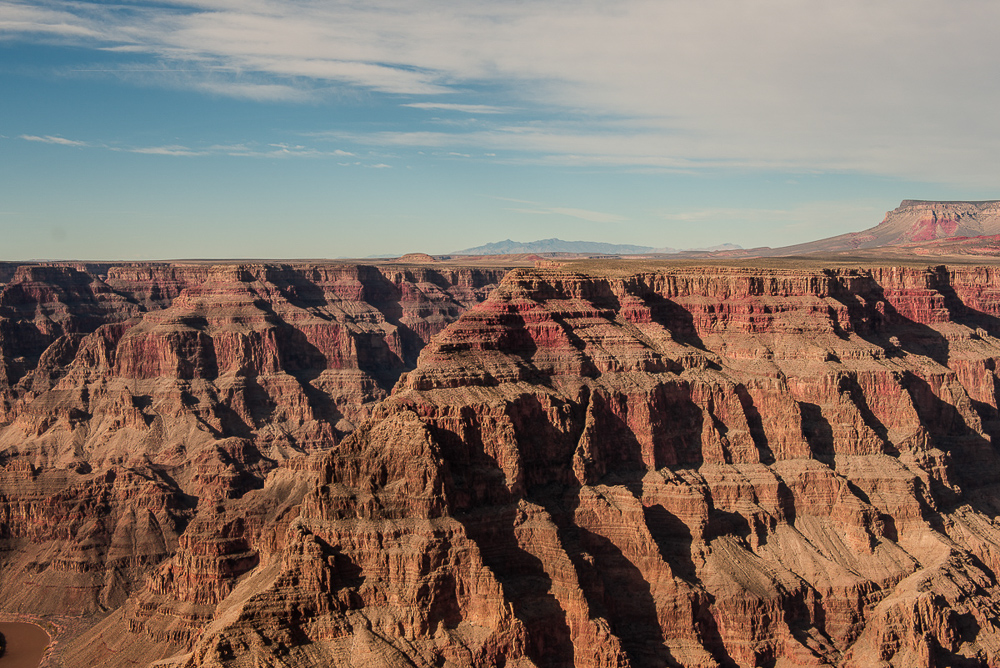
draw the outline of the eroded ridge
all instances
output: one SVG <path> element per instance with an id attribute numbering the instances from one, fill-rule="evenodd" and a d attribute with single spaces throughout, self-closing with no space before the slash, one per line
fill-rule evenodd
<path id="1" fill-rule="evenodd" d="M 404 266 L 239 264 L 138 264 L 0 265 L 0 608 L 12 613 L 109 616 L 92 635 L 64 652 L 64 659 L 77 665 L 133 665 L 186 650 L 243 577 L 258 570 L 282 544 L 301 497 L 313 486 L 323 455 L 384 399 L 400 374 L 413 367 L 424 343 L 469 307 L 483 300 L 504 274 L 500 269 L 409 268 Z"/>
<path id="2" fill-rule="evenodd" d="M 995 665 L 1000 662 L 998 486 L 996 361 L 1000 354 L 1000 275 L 994 268 L 949 268 L 848 270 L 676 269 L 614 276 L 557 269 L 514 270 L 492 294 L 437 336 L 372 416 L 325 456 L 319 486 L 307 494 L 275 560 L 246 581 L 248 589 L 198 639 L 189 666 L 246 666 L 258 659 L 280 665 L 409 666 L 868 666 Z"/>

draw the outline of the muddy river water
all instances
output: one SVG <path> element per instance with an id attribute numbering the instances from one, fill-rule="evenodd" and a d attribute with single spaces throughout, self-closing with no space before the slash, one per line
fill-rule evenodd
<path id="1" fill-rule="evenodd" d="M 35 624 L 14 622 L 0 622 L 0 633 L 6 638 L 6 651 L 0 659 L 0 668 L 36 668 L 40 662 L 44 651 L 49 642 L 49 637 L 43 629 Z"/>

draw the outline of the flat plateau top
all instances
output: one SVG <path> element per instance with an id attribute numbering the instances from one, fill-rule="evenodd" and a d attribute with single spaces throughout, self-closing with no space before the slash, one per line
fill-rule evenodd
<path id="1" fill-rule="evenodd" d="M 582 271 L 592 270 L 635 271 L 706 266 L 719 267 L 801 269 L 816 269 L 857 266 L 894 266 L 921 267 L 945 265 L 1000 265 L 1000 256 L 982 255 L 921 255 L 909 253 L 858 253 L 777 257 L 630 257 L 598 258 L 571 256 L 562 257 L 528 258 L 521 256 L 489 256 L 469 257 L 453 256 L 435 261 L 415 262 L 398 259 L 359 258 L 355 259 L 277 260 L 272 259 L 236 260 L 177 260 L 162 262 L 170 265 L 286 264 L 292 266 L 331 265 L 367 265 L 384 267 L 395 266 L 402 268 L 441 268 L 480 267 L 484 268 L 559 267 Z"/>
<path id="2" fill-rule="evenodd" d="M 756 258 L 682 258 L 665 260 L 657 259 L 620 259 L 597 260 L 583 259 L 567 261 L 561 265 L 565 269 L 586 272 L 605 272 L 624 273 L 705 267 L 718 268 L 805 270 L 815 270 L 858 267 L 896 267 L 923 268 L 939 266 L 1000 266 L 1000 257 L 988 256 L 945 256 L 895 255 L 877 256 L 858 254 L 854 255 L 838 255 Z"/>
<path id="3" fill-rule="evenodd" d="M 778 257 L 624 257 L 598 258 L 571 256 L 556 257 L 492 256 L 467 257 L 453 256 L 427 261 L 411 261 L 390 258 L 320 259 L 204 259 L 100 261 L 82 260 L 0 261 L 9 268 L 28 265 L 71 266 L 167 266 L 284 265 L 292 267 L 337 266 L 356 266 L 361 265 L 407 269 L 453 269 L 460 268 L 507 269 L 540 267 L 545 268 L 563 268 L 572 271 L 621 274 L 638 272 L 705 267 L 721 268 L 728 267 L 750 269 L 819 270 L 830 268 L 893 266 L 920 268 L 944 265 L 953 266 L 1000 266 L 1000 255 L 940 254 L 859 251 L 847 253 Z"/>

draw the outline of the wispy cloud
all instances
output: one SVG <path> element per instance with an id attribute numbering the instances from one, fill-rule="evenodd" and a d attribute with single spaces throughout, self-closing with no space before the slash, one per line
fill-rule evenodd
<path id="1" fill-rule="evenodd" d="M 418 103 L 408 103 L 401 106 L 429 110 L 455 111 L 472 114 L 501 114 L 508 113 L 510 109 L 489 105 L 430 102 L 422 102 Z"/>
<path id="2" fill-rule="evenodd" d="M 177 156 L 191 156 L 208 155 L 209 151 L 198 151 L 182 146 L 173 145 L 169 146 L 143 147 L 136 148 L 123 149 L 132 153 L 152 155 Z"/>
<path id="3" fill-rule="evenodd" d="M 74 140 L 52 135 L 39 136 L 33 135 L 20 135 L 19 138 L 26 141 L 37 142 L 69 147 L 80 147 L 146 155 L 172 156 L 177 157 L 224 156 L 256 158 L 334 158 L 356 157 L 354 153 L 340 149 L 322 150 L 298 144 L 280 143 L 271 143 L 264 146 L 255 143 L 215 144 L 200 147 L 175 144 L 152 146 L 130 146 Z M 372 167 L 389 167 L 383 164 L 372 164 L 358 161 L 362 165 Z"/>
<path id="4" fill-rule="evenodd" d="M 287 85 L 218 81 L 199 81 L 192 84 L 193 88 L 206 92 L 219 95 L 258 101 L 303 101 L 314 99 L 314 94 L 310 91 Z"/>
<path id="5" fill-rule="evenodd" d="M 355 156 L 353 153 L 338 149 L 327 151 L 323 151 L 301 145 L 279 144 L 270 144 L 266 147 L 260 147 L 244 144 L 230 144 L 228 145 L 213 145 L 202 148 L 174 145 L 146 147 L 118 148 L 113 149 L 140 154 L 174 156 L 217 156 L 222 155 L 236 157 L 269 158 L 339 158 Z"/>
<path id="6" fill-rule="evenodd" d="M 611 123 L 596 128 L 591 122 L 585 124 L 563 121 L 551 121 L 519 125 L 495 125 L 489 128 L 469 132 L 415 131 L 381 131 L 362 133 L 336 131 L 312 133 L 312 137 L 385 148 L 464 149 L 466 154 L 473 149 L 485 156 L 494 157 L 504 161 L 567 166 L 628 167 L 670 170 L 692 170 L 700 168 L 742 166 L 747 162 L 735 156 L 704 157 L 698 160 L 683 156 L 692 148 L 692 139 L 687 136 L 665 133 L 655 128 L 633 128 Z M 783 168 L 795 163 L 786 156 L 779 160 L 751 157 L 758 165 Z M 450 151 L 451 156 L 460 152 Z"/>
<path id="7" fill-rule="evenodd" d="M 38 35 L 48 35 L 74 38 L 101 38 L 101 32 L 88 26 L 72 11 L 65 11 L 16 2 L 0 2 L 0 34 L 15 35 L 19 34 Z"/>
<path id="8" fill-rule="evenodd" d="M 43 136 L 29 135 L 20 135 L 20 139 L 28 141 L 76 147 L 84 147 L 89 145 L 87 142 L 72 140 L 57 136 L 47 135 Z"/>
<path id="9" fill-rule="evenodd" d="M 533 2 L 429 0 L 316 3 L 308 0 L 181 0 L 151 3 L 0 0 L 0 32 L 8 39 L 54 41 L 105 50 L 163 66 L 141 79 L 249 100 L 317 101 L 333 90 L 390 95 L 391 102 L 421 109 L 489 116 L 511 109 L 539 118 L 575 119 L 590 125 L 575 129 L 559 124 L 522 129 L 493 127 L 480 134 L 385 134 L 379 139 L 394 146 L 486 147 L 498 151 L 525 151 L 529 159 L 556 164 L 699 170 L 718 168 L 849 171 L 942 182 L 994 184 L 999 180 L 1000 88 L 981 84 L 993 79 L 1000 52 L 993 28 L 1000 23 L 1000 4 L 989 0 L 897 0 L 821 3 L 760 0 L 750 8 L 725 0 L 622 0 L 618 2 L 539 0 Z M 634 123 L 635 131 L 623 134 L 620 123 Z M 482 104 L 481 90 L 490 90 L 489 104 Z M 517 136 L 514 148 L 502 142 Z"/>

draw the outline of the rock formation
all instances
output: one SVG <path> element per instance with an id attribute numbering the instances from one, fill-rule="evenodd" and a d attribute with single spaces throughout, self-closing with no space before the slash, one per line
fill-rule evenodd
<path id="1" fill-rule="evenodd" d="M 944 201 L 905 200 L 895 209 L 888 212 L 882 222 L 875 227 L 858 232 L 845 234 L 821 240 L 775 249 L 757 249 L 763 252 L 755 254 L 788 256 L 814 253 L 831 253 L 899 246 L 910 246 L 947 238 L 991 236 L 1000 234 L 1000 201 Z"/>
<path id="2" fill-rule="evenodd" d="M 6 425 L 0 429 L 0 573 L 6 610 L 38 604 L 43 590 L 62 605 L 107 616 L 66 648 L 67 665 L 106 665 L 245 666 L 1000 666 L 1000 464 L 999 439 L 1000 270 L 992 267 L 714 268 L 593 263 L 511 271 L 477 306 L 497 275 L 431 267 L 391 276 L 375 268 L 196 267 L 58 268 L 76 282 L 17 269 L 0 298 Z"/>
<path id="3" fill-rule="evenodd" d="M 28 265 L 7 270 L 0 294 L 0 606 L 8 612 L 111 615 L 137 635 L 122 646 L 142 657 L 171 654 L 191 641 L 240 577 L 259 564 L 259 549 L 275 550 L 317 465 L 312 462 L 354 428 L 388 392 L 401 372 L 411 368 L 426 341 L 471 305 L 480 302 L 505 272 L 495 269 L 454 270 L 346 265 L 304 266 L 262 265 Z"/>

